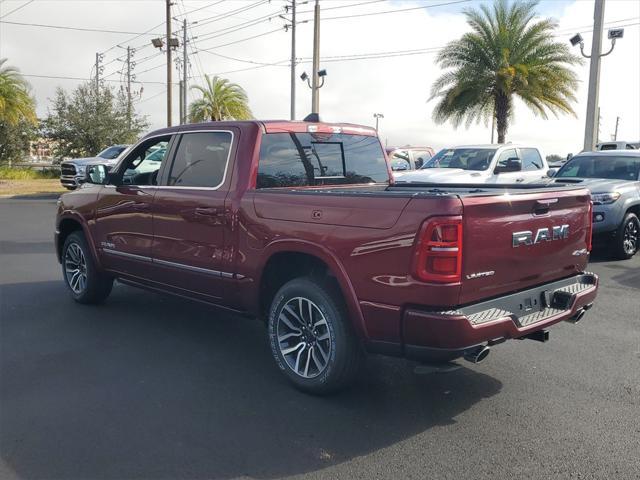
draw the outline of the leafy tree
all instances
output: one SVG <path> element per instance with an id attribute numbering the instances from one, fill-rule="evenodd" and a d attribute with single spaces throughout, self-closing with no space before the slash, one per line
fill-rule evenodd
<path id="1" fill-rule="evenodd" d="M 20 74 L 16 68 L 6 65 L 7 59 L 0 58 L 0 163 L 22 159 L 28 150 L 30 141 L 35 135 L 35 128 L 37 124 L 37 119 L 35 111 L 35 102 L 30 93 L 30 88 L 28 83 Z"/>
<path id="2" fill-rule="evenodd" d="M 109 145 L 135 142 L 138 137 L 148 126 L 147 119 L 132 112 L 129 118 L 126 95 L 121 92 L 117 92 L 111 87 L 96 88 L 93 83 L 86 83 L 77 87 L 71 94 L 60 88 L 57 89 L 49 115 L 44 122 L 44 134 L 57 142 L 55 154 L 59 156 L 92 156 Z"/>
<path id="3" fill-rule="evenodd" d="M 30 121 L 23 119 L 15 125 L 7 123 L 0 123 L 0 164 L 11 162 L 18 162 L 24 160 L 28 153 L 31 141 L 37 138 L 39 128 Z"/>
<path id="4" fill-rule="evenodd" d="M 513 96 L 517 96 L 535 113 L 546 119 L 549 114 L 568 113 L 575 114 L 571 106 L 575 99 L 578 78 L 569 67 L 581 63 L 581 59 L 571 54 L 567 45 L 554 41 L 553 34 L 558 24 L 552 19 L 535 20 L 537 1 L 517 2 L 511 3 L 507 0 L 495 0 L 493 7 L 481 5 L 480 10 L 472 9 L 465 10 L 466 19 L 472 31 L 463 35 L 461 39 L 449 43 L 438 55 L 437 60 L 442 67 L 450 70 L 437 79 L 432 86 L 431 99 L 437 98 L 438 102 L 433 113 L 434 120 L 439 123 L 451 120 L 456 127 L 466 120 L 466 125 L 495 117 L 499 143 L 504 143 L 510 120 L 513 116 Z"/>
<path id="5" fill-rule="evenodd" d="M 35 111 L 35 102 L 29 91 L 29 85 L 16 68 L 9 66 L 5 66 L 7 58 L 0 58 L 0 124 L 7 124 L 13 127 L 24 121 L 26 121 L 34 125 L 38 123 Z"/>
<path id="6" fill-rule="evenodd" d="M 566 157 L 562 157 L 559 155 L 556 154 L 546 155 L 546 159 L 548 163 L 555 162 L 559 162 L 565 160 Z"/>
<path id="7" fill-rule="evenodd" d="M 205 74 L 205 86 L 195 86 L 191 88 L 196 90 L 202 94 L 202 98 L 194 101 L 189 107 L 189 113 L 190 121 L 194 122 L 230 120 L 243 120 L 252 118 L 252 113 L 248 105 L 248 98 L 245 91 L 238 85 L 226 79 L 215 76 L 212 78 Z"/>

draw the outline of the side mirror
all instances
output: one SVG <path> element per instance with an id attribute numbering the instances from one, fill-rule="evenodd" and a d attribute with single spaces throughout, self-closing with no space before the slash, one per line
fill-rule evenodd
<path id="1" fill-rule="evenodd" d="M 556 174 L 558 169 L 552 168 L 548 170 L 547 175 L 550 178 L 554 177 Z"/>
<path id="2" fill-rule="evenodd" d="M 86 175 L 85 182 L 91 184 L 104 185 L 108 183 L 109 175 L 109 167 L 103 164 L 97 164 L 95 165 L 89 165 L 86 170 Z"/>
<path id="3" fill-rule="evenodd" d="M 494 173 L 501 173 L 518 172 L 522 170 L 522 163 L 520 159 L 516 157 L 508 158 L 505 163 L 501 165 L 499 164 L 495 169 Z"/>

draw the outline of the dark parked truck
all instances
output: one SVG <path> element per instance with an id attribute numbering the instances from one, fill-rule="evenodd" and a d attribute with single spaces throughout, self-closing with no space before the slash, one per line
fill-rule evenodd
<path id="1" fill-rule="evenodd" d="M 113 281 L 197 300 L 265 320 L 271 349 L 278 367 L 299 389 L 320 394 L 345 386 L 357 372 L 365 352 L 402 356 L 427 362 L 444 362 L 461 357 L 478 362 L 488 354 L 489 347 L 509 339 L 547 340 L 549 326 L 563 320 L 578 321 L 591 306 L 597 291 L 598 277 L 585 271 L 591 242 L 591 202 L 588 190 L 579 186 L 541 185 L 394 185 L 382 146 L 373 129 L 347 124 L 271 121 L 205 123 L 161 130 L 144 137 L 111 171 L 101 166 L 90 167 L 85 185 L 59 199 L 55 239 L 63 275 L 72 297 L 80 303 L 100 303 L 109 295 Z M 144 163 L 159 143 L 166 147 L 166 154 L 153 170 Z"/>

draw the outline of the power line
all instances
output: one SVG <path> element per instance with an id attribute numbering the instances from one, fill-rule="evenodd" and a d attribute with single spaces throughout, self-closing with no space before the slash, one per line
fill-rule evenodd
<path id="1" fill-rule="evenodd" d="M 204 49 L 198 49 L 197 52 L 202 51 L 208 51 L 239 43 L 264 36 L 283 31 L 283 28 L 280 28 L 252 36 L 244 38 L 223 44 L 208 48 Z"/>
<path id="2" fill-rule="evenodd" d="M 144 32 L 140 33 L 122 43 L 128 43 L 142 36 L 150 33 L 151 31 L 164 25 L 164 21 L 152 27 Z M 146 43 L 139 46 L 133 47 L 134 49 L 139 50 L 142 48 L 149 46 L 149 42 L 144 42 Z M 102 53 L 106 53 L 115 48 L 119 46 L 116 44 L 111 47 Z"/>
<path id="3" fill-rule="evenodd" d="M 5 14 L 1 16 L 0 15 L 0 19 L 4 18 L 12 14 L 13 13 L 18 11 L 22 9 L 36 0 L 30 0 L 25 3 L 19 6 Z"/>
<path id="4" fill-rule="evenodd" d="M 210 17 L 206 17 L 198 21 L 198 25 L 193 28 L 198 28 L 205 25 L 230 17 L 238 13 L 243 13 L 241 12 L 247 11 L 261 5 L 269 2 L 269 0 L 260 0 L 252 4 L 248 5 Z"/>
<path id="5" fill-rule="evenodd" d="M 84 81 L 93 81 L 93 79 L 80 77 L 62 76 L 45 75 L 37 74 L 27 74 L 21 73 L 22 76 L 27 77 L 53 79 L 69 80 Z M 148 81 L 144 83 L 165 85 L 165 82 Z M 120 80 L 115 79 L 111 80 L 102 79 L 101 81 L 106 81 L 111 82 L 120 83 Z M 143 82 L 135 82 L 137 83 L 141 83 Z"/>
<path id="6" fill-rule="evenodd" d="M 92 28 L 74 27 L 67 26 L 33 23 L 17 22 L 0 20 L 0 23 L 24 26 L 57 29 L 78 31 L 91 32 L 107 33 L 118 34 L 124 34 L 143 35 L 147 34 L 152 35 L 159 35 L 156 33 L 142 32 L 144 33 L 117 30 L 99 29 Z"/>
<path id="7" fill-rule="evenodd" d="M 203 9 L 209 8 L 219 4 L 225 1 L 226 0 L 218 0 L 218 1 L 211 4 L 205 5 L 201 7 L 194 9 L 190 11 L 184 11 L 184 13 L 176 15 L 176 17 L 179 17 L 186 16 L 197 11 L 199 11 Z M 184 7 L 184 3 L 183 6 L 183 10 L 185 10 Z"/>
<path id="8" fill-rule="evenodd" d="M 220 29 L 214 32 L 207 34 L 199 35 L 195 38 L 200 41 L 215 38 L 232 33 L 258 24 L 263 22 L 267 20 L 269 21 L 273 19 L 273 18 L 277 18 L 281 11 L 279 10 L 269 14 L 234 25 Z"/>
<path id="9" fill-rule="evenodd" d="M 322 21 L 352 18 L 361 17 L 381 15 L 399 13 L 418 10 L 422 10 L 432 8 L 457 4 L 466 3 L 470 2 L 472 0 L 452 0 L 454 1 L 445 2 L 437 4 L 427 5 L 416 7 L 405 8 L 401 9 L 389 10 L 377 12 L 370 12 L 358 14 L 354 14 L 338 16 L 334 17 L 326 17 L 322 19 Z M 311 10 L 303 13 L 308 13 L 312 12 Z"/>
<path id="10" fill-rule="evenodd" d="M 138 100 L 134 102 L 137 105 L 146 102 L 150 100 L 158 97 L 165 94 L 166 93 L 166 89 L 163 89 L 162 91 L 147 98 Z"/>
<path id="11" fill-rule="evenodd" d="M 274 65 L 283 66 L 287 65 L 278 65 L 283 62 L 260 62 L 249 60 L 232 57 L 221 54 L 207 50 L 200 50 L 212 55 L 231 60 L 243 63 L 265 66 L 276 66 Z"/>

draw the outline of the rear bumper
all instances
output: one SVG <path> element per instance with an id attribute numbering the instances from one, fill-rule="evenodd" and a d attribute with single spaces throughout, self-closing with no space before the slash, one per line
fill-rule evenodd
<path id="1" fill-rule="evenodd" d="M 404 356 L 417 359 L 433 361 L 446 361 L 463 356 L 464 352 L 479 345 L 498 343 L 508 339 L 520 338 L 564 320 L 569 320 L 591 305 L 597 295 L 598 277 L 592 273 L 585 273 L 565 279 L 541 285 L 527 290 L 447 311 L 431 311 L 414 308 L 406 309 L 402 317 L 404 342 L 403 351 Z"/>

